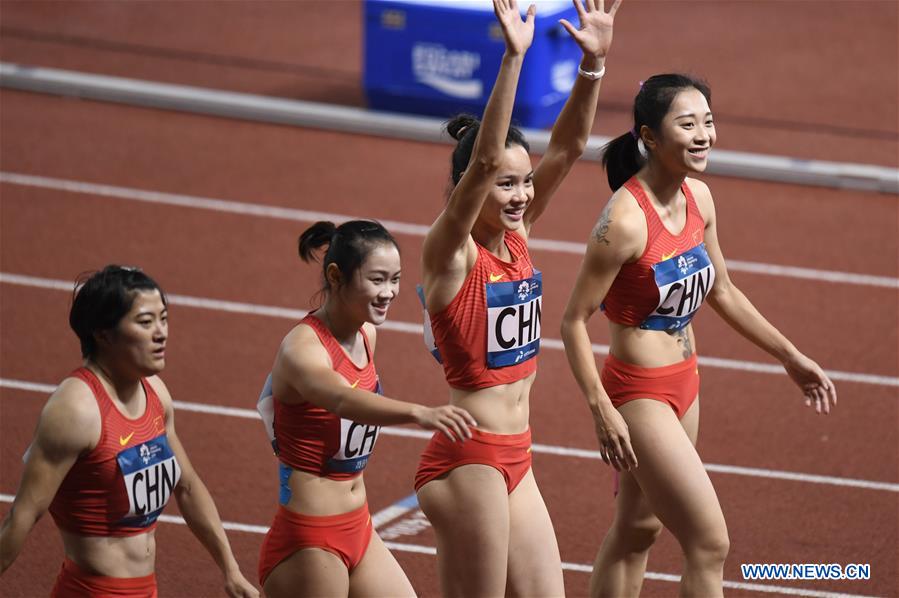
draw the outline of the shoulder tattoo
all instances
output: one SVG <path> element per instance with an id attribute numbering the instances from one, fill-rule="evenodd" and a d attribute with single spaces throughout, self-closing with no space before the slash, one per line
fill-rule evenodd
<path id="1" fill-rule="evenodd" d="M 610 216 L 612 205 L 612 201 L 610 201 L 603 210 L 597 223 L 594 227 L 591 233 L 591 237 L 597 241 L 603 243 L 608 246 L 610 243 L 607 238 L 607 234 L 612 220 Z"/>

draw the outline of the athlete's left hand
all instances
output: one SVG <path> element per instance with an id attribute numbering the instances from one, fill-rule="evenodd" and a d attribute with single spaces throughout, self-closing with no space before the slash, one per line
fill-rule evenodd
<path id="1" fill-rule="evenodd" d="M 615 0 L 609 12 L 605 13 L 604 0 L 571 0 L 577 11 L 581 27 L 576 28 L 565 19 L 560 19 L 560 23 L 568 32 L 579 46 L 585 56 L 603 58 L 607 55 L 611 45 L 613 34 L 613 20 L 622 0 Z"/>
<path id="2" fill-rule="evenodd" d="M 836 405 L 837 397 L 835 386 L 820 366 L 815 362 L 804 355 L 798 354 L 784 362 L 784 368 L 792 380 L 802 389 L 805 396 L 806 406 L 811 407 L 814 403 L 817 413 L 829 414 L 831 405 Z"/>
<path id="3" fill-rule="evenodd" d="M 235 572 L 226 576 L 225 583 L 225 591 L 230 598 L 259 598 L 261 593 L 250 583 L 246 580 L 240 571 Z"/>

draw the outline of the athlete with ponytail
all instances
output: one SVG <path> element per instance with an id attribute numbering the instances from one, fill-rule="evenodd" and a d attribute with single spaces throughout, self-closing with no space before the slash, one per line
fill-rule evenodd
<path id="1" fill-rule="evenodd" d="M 259 575 L 267 596 L 278 597 L 370 595 L 399 597 L 415 595 L 413 589 L 399 565 L 373 529 L 362 475 L 382 425 L 413 423 L 445 435 L 450 443 L 465 442 L 475 421 L 463 408 L 448 406 L 433 408 L 383 397 L 374 362 L 376 326 L 384 322 L 391 303 L 398 293 L 401 273 L 399 248 L 392 236 L 377 222 L 356 219 L 337 226 L 329 222 L 319 222 L 303 232 L 299 240 L 299 256 L 305 261 L 313 260 L 318 249 L 327 248 L 323 255 L 324 303 L 292 329 L 283 340 L 258 405 L 280 463 L 280 506 L 260 552 Z"/>
<path id="2" fill-rule="evenodd" d="M 452 190 L 448 203 L 426 236 L 423 247 L 423 294 L 435 343 L 450 390 L 450 402 L 472 412 L 479 425 L 471 439 L 460 445 L 435 434 L 423 454 L 415 482 L 419 503 L 436 531 L 438 566 L 444 597 L 504 596 L 560 596 L 564 594 L 560 554 L 549 515 L 531 470 L 529 400 L 539 347 L 542 288 L 541 274 L 532 264 L 527 245 L 532 225 L 542 214 L 559 185 L 585 148 L 595 113 L 605 60 L 611 44 L 613 19 L 621 0 L 616 0 L 607 14 L 601 0 L 573 0 L 580 19 L 579 29 L 563 20 L 562 24 L 583 52 L 578 78 L 555 124 L 547 150 L 537 168 L 533 170 L 524 137 L 510 123 L 519 74 L 534 33 L 534 6 L 523 21 L 515 0 L 494 0 L 494 9 L 505 39 L 505 54 L 481 123 L 470 117 L 457 117 L 446 128 L 458 142 L 452 157 Z"/>
<path id="3" fill-rule="evenodd" d="M 716 137 L 709 86 L 685 75 L 655 75 L 642 84 L 633 106 L 634 129 L 608 143 L 602 158 L 613 194 L 594 229 L 563 319 L 562 335 L 569 363 L 592 411 L 602 459 L 619 473 L 616 518 L 596 557 L 591 583 L 592 596 L 636 596 L 640 592 L 649 550 L 664 524 L 677 537 L 685 556 L 680 595 L 704 597 L 722 595 L 723 564 L 730 545 L 720 504 L 695 448 L 699 415 L 697 358 L 691 320 L 704 300 L 736 331 L 778 359 L 818 413 L 827 413 L 836 400 L 835 386 L 816 363 L 801 353 L 757 311 L 729 278 L 717 237 L 715 208 L 708 186 L 690 176 L 703 172 Z M 610 322 L 611 348 L 601 373 L 597 373 L 586 324 L 598 307 L 604 310 Z"/>

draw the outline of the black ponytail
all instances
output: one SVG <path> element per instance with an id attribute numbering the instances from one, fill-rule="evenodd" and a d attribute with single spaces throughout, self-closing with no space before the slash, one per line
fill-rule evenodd
<path id="1" fill-rule="evenodd" d="M 301 259 L 306 262 L 317 260 L 316 253 L 322 248 L 327 247 L 321 260 L 323 286 L 320 292 L 324 294 L 330 291 L 326 275 L 329 265 L 333 263 L 337 265 L 344 281 L 350 280 L 372 250 L 378 245 L 391 244 L 399 251 L 399 247 L 393 236 L 378 222 L 371 220 L 352 220 L 337 226 L 332 222 L 326 221 L 317 222 L 303 232 L 298 239 L 298 252 Z"/>
<path id="2" fill-rule="evenodd" d="M 639 151 L 637 139 L 631 131 L 612 140 L 602 148 L 602 163 L 607 173 L 608 182 L 611 189 L 615 191 L 642 168 L 646 161 Z"/>
<path id="3" fill-rule="evenodd" d="M 602 164 L 606 168 L 609 185 L 614 192 L 645 165 L 647 158 L 640 151 L 638 141 L 641 129 L 644 125 L 654 132 L 658 133 L 661 123 L 678 93 L 686 89 L 695 89 L 702 92 L 711 108 L 711 90 L 707 83 L 699 79 L 683 74 L 660 74 L 651 77 L 641 84 L 640 90 L 634 100 L 633 111 L 634 126 L 631 131 L 614 139 L 602 148 Z"/>
<path id="4" fill-rule="evenodd" d="M 329 244 L 337 228 L 333 222 L 327 221 L 319 221 L 304 231 L 299 238 L 298 243 L 298 252 L 301 259 L 305 262 L 309 262 L 316 259 L 315 252 L 321 248 Z"/>
<path id="5" fill-rule="evenodd" d="M 445 129 L 450 136 L 458 142 L 451 156 L 451 178 L 453 186 L 457 184 L 468 167 L 481 123 L 475 116 L 468 114 L 459 114 L 446 123 Z M 520 129 L 510 124 L 504 147 L 509 148 L 514 144 L 523 147 L 526 151 L 530 151 L 529 145 Z"/>

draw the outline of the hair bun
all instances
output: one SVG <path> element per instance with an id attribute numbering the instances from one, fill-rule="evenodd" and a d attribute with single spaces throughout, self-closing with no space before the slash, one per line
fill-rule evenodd
<path id="1" fill-rule="evenodd" d="M 480 125 L 480 121 L 474 116 L 466 114 L 461 114 L 456 116 L 447 123 L 446 130 L 455 140 L 459 141 L 472 129 L 477 130 Z"/>

